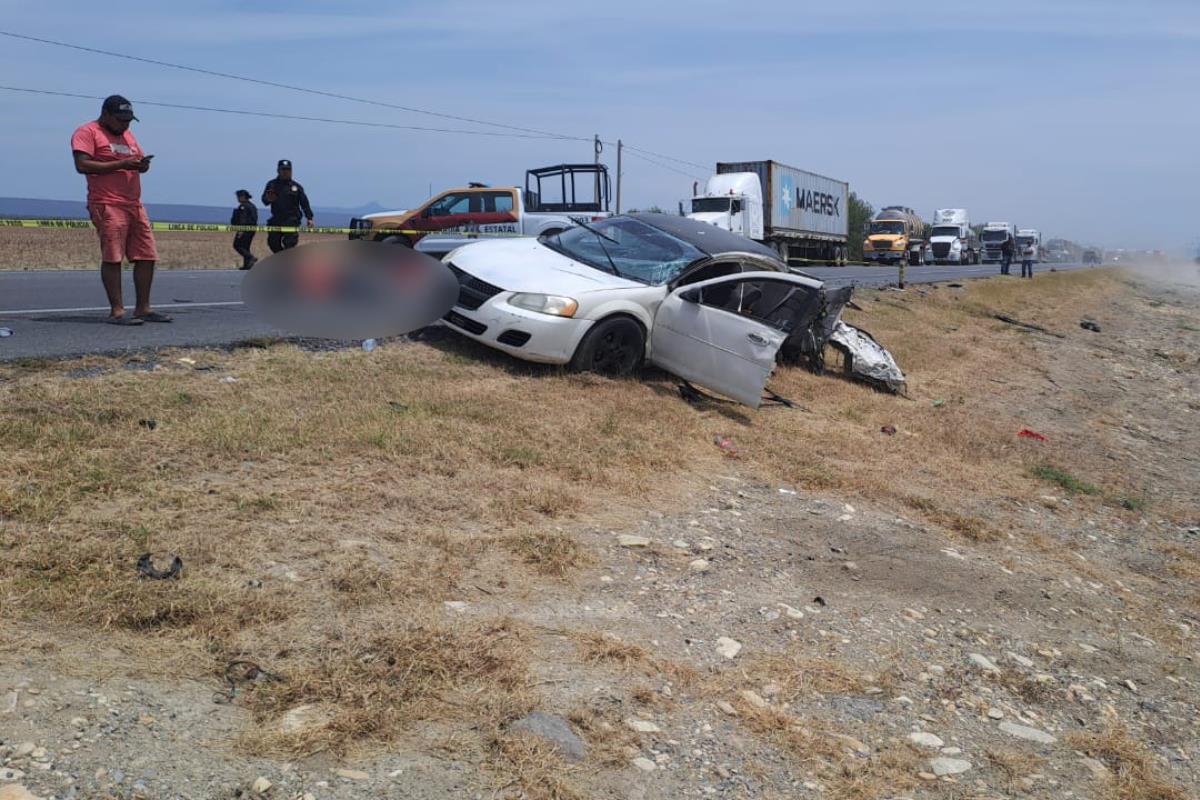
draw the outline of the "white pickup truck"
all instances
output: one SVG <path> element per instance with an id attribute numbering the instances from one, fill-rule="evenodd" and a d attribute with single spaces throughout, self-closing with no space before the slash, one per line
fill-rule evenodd
<path id="1" fill-rule="evenodd" d="M 518 235 L 536 236 L 564 231 L 581 221 L 587 223 L 609 217 L 610 183 L 607 168 L 601 164 L 560 164 L 527 171 L 524 192 L 518 187 L 492 187 L 478 183 L 441 192 L 416 209 L 375 213 L 350 220 L 351 238 L 394 243 L 413 247 L 426 238 L 462 243 L 465 234 L 482 235 Z M 422 251 L 430 252 L 429 247 L 418 247 Z"/>

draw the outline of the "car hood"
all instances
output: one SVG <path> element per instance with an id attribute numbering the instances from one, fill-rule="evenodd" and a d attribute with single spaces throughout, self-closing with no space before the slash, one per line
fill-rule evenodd
<path id="1" fill-rule="evenodd" d="M 618 288 L 638 288 L 646 285 L 619 277 L 578 262 L 552 250 L 530 236 L 510 239 L 481 241 L 463 247 L 453 253 L 450 262 L 456 268 L 507 291 L 526 292 L 572 296 L 591 291 Z"/>
<path id="2" fill-rule="evenodd" d="M 400 210 L 376 212 L 364 215 L 361 219 L 371 220 L 382 219 L 406 215 L 410 212 L 406 209 Z"/>

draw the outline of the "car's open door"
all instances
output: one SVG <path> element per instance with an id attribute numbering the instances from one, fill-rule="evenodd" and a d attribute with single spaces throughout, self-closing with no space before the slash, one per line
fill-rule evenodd
<path id="1" fill-rule="evenodd" d="M 676 289 L 659 306 L 651 333 L 651 362 L 690 382 L 754 408 L 759 408 L 766 383 L 775 367 L 777 352 L 794 329 L 811 321 L 814 296 L 821 292 L 820 283 L 810 278 L 778 272 L 750 272 L 716 278 Z"/>

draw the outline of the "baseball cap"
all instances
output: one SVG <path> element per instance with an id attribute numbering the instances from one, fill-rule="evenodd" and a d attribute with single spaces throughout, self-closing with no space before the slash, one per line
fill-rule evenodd
<path id="1" fill-rule="evenodd" d="M 277 169 L 291 169 L 292 165 L 291 161 L 286 159 L 279 160 L 277 165 Z"/>
<path id="2" fill-rule="evenodd" d="M 126 121 L 132 120 L 139 121 L 133 112 L 132 105 L 129 100 L 122 96 L 118 95 L 112 95 L 103 100 L 102 111 L 111 114 L 119 119 Z"/>

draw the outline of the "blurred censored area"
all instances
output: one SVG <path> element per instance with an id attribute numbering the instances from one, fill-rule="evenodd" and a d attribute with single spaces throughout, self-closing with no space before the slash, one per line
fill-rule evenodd
<path id="1" fill-rule="evenodd" d="M 246 276 L 242 286 L 242 296 L 249 309 L 265 321 L 292 335 L 338 339 L 362 339 L 401 335 L 432 324 L 446 314 L 456 302 L 459 286 L 452 272 L 438 260 L 405 247 L 390 247 L 368 242 L 329 241 L 283 251 L 259 262 Z"/>

